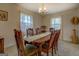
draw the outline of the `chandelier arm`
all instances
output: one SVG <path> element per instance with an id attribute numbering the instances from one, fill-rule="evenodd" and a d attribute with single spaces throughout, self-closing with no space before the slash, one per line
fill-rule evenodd
<path id="1" fill-rule="evenodd" d="M 41 5 L 41 8 L 39 8 L 39 12 L 42 16 L 43 15 L 47 14 L 47 11 L 45 6 L 43 2 Z"/>

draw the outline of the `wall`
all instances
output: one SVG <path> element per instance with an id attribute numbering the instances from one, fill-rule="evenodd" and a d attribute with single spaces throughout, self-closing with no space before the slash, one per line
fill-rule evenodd
<path id="1" fill-rule="evenodd" d="M 19 19 L 18 15 L 19 15 L 17 11 L 18 11 L 15 4 L 0 4 L 0 10 L 3 10 L 8 12 L 8 21 L 0 21 L 0 37 L 1 35 L 4 39 L 4 42 L 5 46 L 4 44 L 5 48 L 10 46 L 16 43 L 15 42 L 14 38 L 15 40 L 14 35 L 13 29 L 18 28 L 19 28 Z"/>
<path id="2" fill-rule="evenodd" d="M 4 44 L 5 48 L 8 47 L 9 47 L 15 44 L 16 42 L 15 43 L 14 33 L 13 29 L 20 29 L 20 12 L 23 12 L 29 15 L 32 15 L 33 16 L 34 28 L 41 26 L 41 16 L 36 13 L 32 12 L 20 7 L 16 4 L 0 4 L 0 10 L 3 10 L 8 12 L 8 21 L 0 21 L 0 36 L 4 37 L 5 41 L 4 39 L 5 43 L 5 46 Z"/>
<path id="3" fill-rule="evenodd" d="M 78 16 L 79 18 L 79 8 L 74 8 L 76 9 L 73 9 L 65 11 L 59 13 L 46 15 L 43 20 L 43 25 L 44 25 L 48 26 L 49 29 L 50 25 L 50 22 L 51 18 L 56 17 L 57 17 L 61 16 L 62 20 L 62 25 L 61 29 L 62 29 L 61 35 L 61 39 L 68 41 L 71 41 L 71 37 L 73 26 L 70 21 L 73 16 Z M 77 28 L 78 33 L 77 31 L 78 35 L 79 38 L 79 32 L 78 34 L 79 30 Z M 79 25 L 76 27 L 79 28 Z"/>

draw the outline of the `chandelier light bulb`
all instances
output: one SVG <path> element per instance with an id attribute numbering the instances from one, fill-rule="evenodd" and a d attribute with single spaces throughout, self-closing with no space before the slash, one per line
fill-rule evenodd
<path id="1" fill-rule="evenodd" d="M 44 10 L 46 10 L 46 7 L 44 7 Z"/>
<path id="2" fill-rule="evenodd" d="M 39 12 L 43 11 L 41 10 L 43 9 L 39 8 Z"/>
<path id="3" fill-rule="evenodd" d="M 43 3 L 42 5 L 39 9 L 39 13 L 42 15 L 43 15 L 47 14 L 47 10 L 45 6 L 44 5 Z"/>
<path id="4" fill-rule="evenodd" d="M 42 8 L 39 8 L 39 10 L 42 10 Z"/>

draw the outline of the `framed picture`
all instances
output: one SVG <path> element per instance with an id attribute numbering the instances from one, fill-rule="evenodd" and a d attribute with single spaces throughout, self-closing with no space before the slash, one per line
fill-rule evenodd
<path id="1" fill-rule="evenodd" d="M 8 12 L 1 10 L 0 11 L 0 21 L 7 21 L 8 19 Z"/>

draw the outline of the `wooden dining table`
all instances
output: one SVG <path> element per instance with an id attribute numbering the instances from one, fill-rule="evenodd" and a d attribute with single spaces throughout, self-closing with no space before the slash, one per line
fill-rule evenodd
<path id="1" fill-rule="evenodd" d="M 38 55 L 41 56 L 42 45 L 47 41 L 50 39 L 50 34 L 52 33 L 48 32 L 44 32 L 46 33 L 42 33 L 37 35 L 27 37 L 26 34 L 23 38 L 24 40 L 28 42 L 33 44 L 33 45 L 37 46 L 39 50 L 38 51 Z"/>

